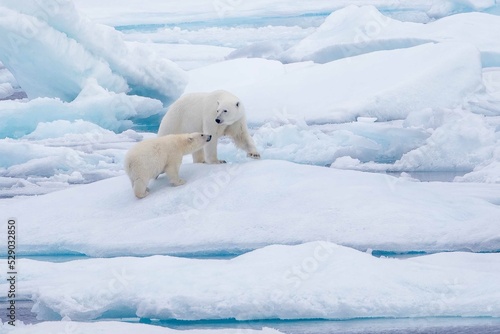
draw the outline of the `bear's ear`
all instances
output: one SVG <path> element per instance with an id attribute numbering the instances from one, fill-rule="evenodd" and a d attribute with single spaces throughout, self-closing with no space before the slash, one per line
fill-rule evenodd
<path id="1" fill-rule="evenodd" d="M 219 107 L 220 103 L 217 99 L 217 104 Z"/>
<path id="2" fill-rule="evenodd" d="M 193 142 L 194 138 L 193 140 L 193 137 L 188 137 L 189 142 Z"/>
<path id="3" fill-rule="evenodd" d="M 240 104 L 240 102 L 237 102 L 236 105 L 238 108 Z"/>

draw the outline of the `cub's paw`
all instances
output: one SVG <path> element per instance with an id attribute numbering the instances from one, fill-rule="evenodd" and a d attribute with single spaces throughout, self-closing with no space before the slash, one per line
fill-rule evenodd
<path id="1" fill-rule="evenodd" d="M 259 153 L 255 152 L 250 152 L 252 153 L 248 153 L 247 156 L 248 157 L 252 158 L 253 159 L 260 159 L 261 157 Z"/>
<path id="2" fill-rule="evenodd" d="M 187 182 L 183 179 L 179 179 L 176 181 L 171 182 L 173 186 L 179 186 L 184 184 Z"/>

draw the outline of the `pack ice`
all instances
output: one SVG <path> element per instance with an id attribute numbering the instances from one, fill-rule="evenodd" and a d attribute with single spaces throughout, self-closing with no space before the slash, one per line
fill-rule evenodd
<path id="1" fill-rule="evenodd" d="M 171 333 L 175 330 L 107 320 L 186 320 L 325 319 L 443 317 L 500 317 L 498 282 L 500 267 L 500 187 L 500 83 L 497 4 L 492 0 L 394 2 L 384 0 L 351 6 L 352 1 L 310 1 L 306 3 L 278 0 L 231 3 L 223 12 L 214 10 L 212 2 L 197 0 L 183 2 L 66 0 L 53 2 L 0 0 L 0 198 L 0 220 L 15 217 L 18 224 L 18 256 L 39 255 L 60 259 L 65 255 L 85 255 L 90 258 L 62 263 L 20 259 L 18 294 L 35 303 L 32 310 L 40 320 L 57 320 L 30 326 L 0 325 L 0 332 L 23 333 L 71 332 Z M 187 184 L 174 189 L 163 176 L 150 183 L 151 195 L 138 202 L 122 169 L 123 155 L 136 142 L 152 136 L 169 103 L 183 93 L 225 88 L 239 96 L 245 105 L 252 134 L 263 160 L 251 162 L 227 140 L 220 141 L 220 156 L 231 163 L 224 165 L 191 164 L 188 157 L 180 171 Z M 418 172 L 451 172 L 450 182 L 418 182 Z M 376 256 L 400 254 L 421 256 L 396 259 Z M 0 272 L 0 289 L 6 291 L 6 272 Z M 0 229 L 0 239 L 6 240 L 5 229 Z M 269 328 L 254 332 L 277 333 Z M 396 172 L 399 179 L 383 172 Z"/>
<path id="2" fill-rule="evenodd" d="M 294 246 L 272 245 L 229 260 L 201 260 L 159 256 L 140 258 L 95 259 L 62 263 L 50 263 L 25 260 L 23 274 L 19 286 L 19 294 L 32 297 L 35 302 L 33 309 L 39 319 L 56 320 L 63 318 L 75 320 L 90 320 L 105 317 L 115 318 L 176 319 L 182 320 L 225 319 L 247 320 L 258 319 L 347 319 L 373 317 L 480 316 L 500 316 L 500 293 L 497 287 L 497 279 L 500 272 L 500 254 L 445 253 L 404 260 L 381 258 L 327 242 L 312 242 Z"/>

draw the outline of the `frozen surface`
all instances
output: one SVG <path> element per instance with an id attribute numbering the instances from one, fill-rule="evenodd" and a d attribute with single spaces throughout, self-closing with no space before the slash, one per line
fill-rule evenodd
<path id="1" fill-rule="evenodd" d="M 186 81 L 185 73 L 174 63 L 158 56 L 144 45 L 140 47 L 132 47 L 124 42 L 121 33 L 110 27 L 97 24 L 78 12 L 70 0 L 59 1 L 51 6 L 32 0 L 20 2 L 2 1 L 0 3 L 0 59 L 13 74 L 30 98 L 43 97 L 58 97 L 65 101 L 71 101 L 77 96 L 88 78 L 93 78 L 103 87 L 117 93 L 128 92 L 169 101 L 176 98 L 181 94 Z"/>
<path id="2" fill-rule="evenodd" d="M 481 52 L 483 66 L 500 66 L 500 46 L 497 42 L 500 25 L 500 16 L 483 13 L 469 13 L 453 15 L 426 24 L 400 21 L 384 15 L 373 6 L 366 6 L 360 7 L 353 5 L 334 12 L 312 33 L 284 53 L 281 57 L 289 61 L 299 61 L 312 60 L 316 62 L 323 63 L 337 59 L 380 50 L 403 48 L 409 47 L 433 41 L 434 42 L 453 41 L 470 43 L 476 46 Z"/>
<path id="3" fill-rule="evenodd" d="M 500 254 L 445 253 L 406 259 L 377 258 L 369 254 L 326 242 L 312 242 L 294 246 L 273 245 L 227 260 L 200 260 L 161 256 L 142 258 L 122 258 L 81 260 L 62 263 L 50 263 L 27 260 L 23 261 L 23 275 L 19 277 L 18 294 L 32 297 L 35 302 L 33 309 L 39 319 L 54 320 L 67 317 L 73 320 L 90 320 L 102 317 L 115 318 L 175 319 L 182 320 L 223 319 L 249 320 L 256 319 L 343 319 L 363 318 L 463 316 L 467 317 L 500 316 L 500 293 L 498 289 L 498 277 L 500 273 Z M 1 282 L 6 282 L 5 274 L 1 274 Z M 6 283 L 1 283 L 0 287 L 7 290 Z"/>
<path id="4" fill-rule="evenodd" d="M 414 182 L 385 175 L 347 171 L 275 161 L 263 161 L 222 165 L 183 164 L 180 175 L 188 182 L 182 187 L 171 187 L 163 176 L 150 183 L 151 194 L 143 200 L 135 199 L 128 177 L 122 176 L 52 193 L 39 197 L 0 200 L 0 211 L 23 222 L 23 228 L 19 230 L 19 239 L 23 241 L 18 250 L 20 254 L 46 254 L 81 253 L 93 256 L 143 255 L 160 254 L 205 254 L 246 250 L 277 243 L 292 244 L 316 240 L 327 240 L 362 250 L 369 249 L 399 252 L 419 250 L 428 252 L 457 250 L 492 251 L 500 249 L 499 207 L 500 189 L 493 185 L 481 185 L 484 196 L 477 192 L 470 193 L 466 184 L 456 183 L 450 188 L 440 188 L 427 183 Z M 58 202 L 56 210 L 46 210 L 54 205 Z"/>
<path id="5" fill-rule="evenodd" d="M 184 333 L 193 334 L 237 334 L 242 333 L 242 329 L 228 329 L 206 330 L 195 330 L 183 331 L 143 324 L 137 324 L 113 321 L 107 321 L 87 323 L 72 321 L 63 321 L 61 322 L 45 322 L 34 325 L 23 325 L 18 323 L 15 327 L 5 324 L 0 326 L 0 333 L 19 334 L 36 334 L 59 333 L 99 334 L 108 334 L 112 333 L 129 334 L 134 334 L 138 333 L 145 334 L 180 334 Z M 264 328 L 261 330 L 253 330 L 245 329 L 243 333 L 254 334 L 278 334 L 281 332 L 268 328 Z"/>

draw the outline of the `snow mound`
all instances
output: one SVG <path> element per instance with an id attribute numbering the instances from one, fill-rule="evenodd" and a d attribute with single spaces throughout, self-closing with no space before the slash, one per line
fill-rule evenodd
<path id="1" fill-rule="evenodd" d="M 483 162 L 490 160 L 496 147 L 498 147 L 495 129 L 488 124 L 482 116 L 471 114 L 463 114 L 457 112 L 454 120 L 446 123 L 435 130 L 422 146 L 403 155 L 400 160 L 395 163 L 394 169 L 398 170 L 429 171 L 448 171 L 453 170 L 470 171 Z M 424 118 L 425 113 L 419 116 Z"/>
<path id="2" fill-rule="evenodd" d="M 453 43 L 426 44 L 410 48 L 376 52 L 317 65 L 306 63 L 282 65 L 278 62 L 258 59 L 238 59 L 212 65 L 190 71 L 190 82 L 185 92 L 226 89 L 238 95 L 246 106 L 247 117 L 250 124 L 259 125 L 285 114 L 304 119 L 308 123 L 326 123 L 355 121 L 359 116 L 376 117 L 378 121 L 383 121 L 406 118 L 410 112 L 428 108 L 451 107 L 461 104 L 469 96 L 482 86 L 482 77 L 480 56 L 476 48 L 469 44 Z M 241 80 L 235 78 L 235 67 L 237 72 L 244 72 Z"/>
<path id="3" fill-rule="evenodd" d="M 493 183 L 500 184 L 500 145 L 496 145 L 495 150 L 492 155 L 492 159 L 486 159 L 476 166 L 473 171 L 464 175 L 465 176 L 455 178 L 455 181 L 460 182 L 470 182 Z"/>
<path id="4" fill-rule="evenodd" d="M 318 241 L 294 246 L 273 245 L 227 260 L 201 260 L 161 256 L 138 258 L 91 259 L 59 263 L 52 263 L 24 260 L 17 292 L 22 296 L 31 296 L 35 303 L 33 310 L 41 320 L 56 320 L 66 317 L 75 320 L 93 320 L 101 317 L 193 320 L 216 319 L 254 320 L 263 319 L 337 319 L 465 316 L 463 317 L 500 317 L 500 293 L 498 289 L 498 277 L 500 273 L 500 254 L 445 253 L 406 259 L 377 258 L 369 254 L 331 243 Z M 7 289 L 6 274 L 0 275 L 0 288 Z"/>
<path id="5" fill-rule="evenodd" d="M 19 254 L 52 254 L 81 253 L 93 256 L 103 256 L 230 252 L 256 248 L 271 244 L 293 244 L 316 240 L 326 240 L 363 250 L 368 249 L 402 252 L 418 250 L 424 251 L 459 250 L 489 251 L 500 249 L 500 236 L 498 222 L 500 207 L 488 202 L 500 198 L 497 185 L 481 185 L 484 193 L 489 195 L 485 199 L 478 193 L 470 194 L 466 183 L 452 183 L 450 188 L 439 188 L 427 183 L 411 182 L 386 175 L 366 173 L 303 165 L 280 161 L 263 160 L 254 162 L 222 165 L 184 164 L 179 174 L 188 181 L 183 187 L 170 187 L 163 176 L 150 183 L 151 194 L 143 200 L 135 199 L 128 177 L 121 176 L 44 195 L 46 196 L 0 200 L 0 212 L 8 214 L 23 222 L 23 228 L 19 230 Z M 48 210 L 54 203 L 58 203 L 58 210 Z"/>
<path id="6" fill-rule="evenodd" d="M 403 22 L 384 15 L 373 6 L 364 6 L 360 7 L 352 5 L 334 12 L 327 17 L 322 25 L 317 28 L 315 32 L 307 36 L 280 56 L 285 61 L 299 61 L 312 60 L 319 63 L 324 63 L 334 60 L 380 50 L 386 50 L 409 47 L 430 42 L 438 42 L 451 41 L 471 43 L 480 50 L 483 66 L 500 66 L 500 47 L 497 42 L 498 36 L 496 32 L 500 30 L 500 16 L 483 13 L 468 13 L 449 16 L 427 24 L 407 22 Z"/>
<path id="7" fill-rule="evenodd" d="M 185 73 L 174 63 L 158 56 L 144 45 L 140 47 L 134 47 L 125 43 L 121 33 L 108 26 L 96 24 L 78 12 L 70 0 L 61 0 L 50 6 L 35 0 L 16 2 L 1 0 L 0 5 L 0 59 L 11 72 L 30 98 L 43 97 L 57 97 L 65 101 L 71 101 L 77 96 L 88 78 L 94 78 L 102 87 L 117 93 L 125 92 L 159 99 L 165 102 L 173 100 L 181 94 L 186 82 Z"/>

